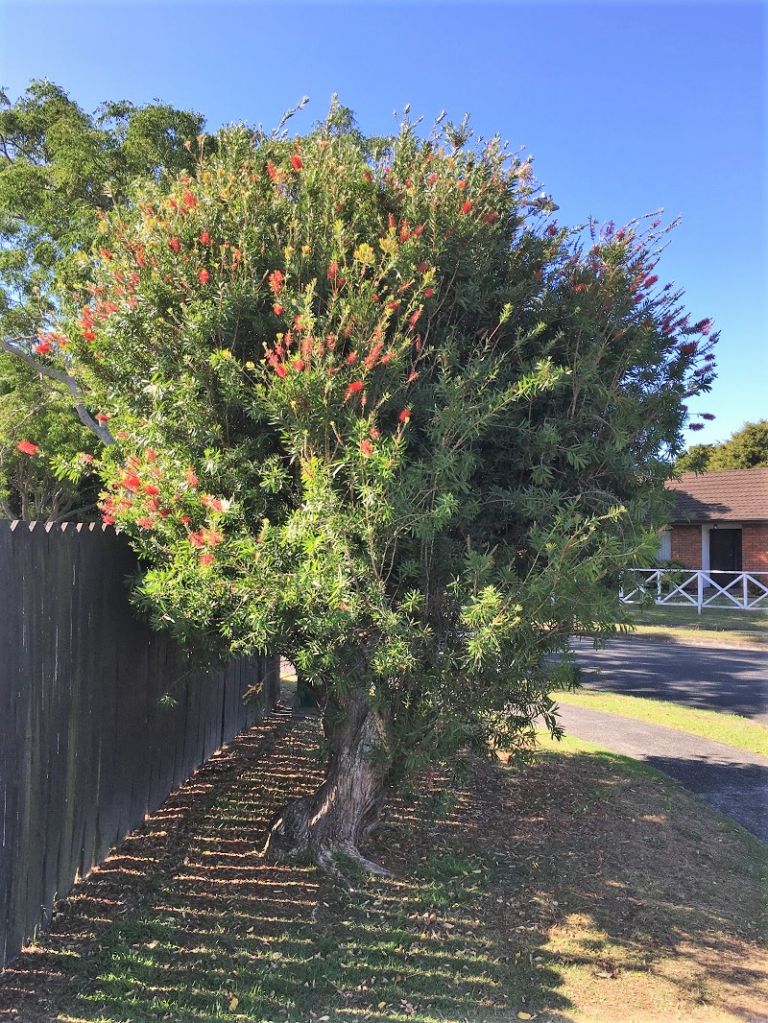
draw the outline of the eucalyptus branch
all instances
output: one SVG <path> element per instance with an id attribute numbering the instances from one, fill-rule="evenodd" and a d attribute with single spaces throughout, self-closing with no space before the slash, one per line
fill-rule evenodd
<path id="1" fill-rule="evenodd" d="M 9 354 L 19 359 L 39 374 L 55 381 L 68 389 L 73 398 L 78 399 L 83 396 L 83 389 L 76 379 L 64 371 L 42 363 L 18 347 L 19 343 L 35 341 L 30 337 L 18 337 L 11 340 L 0 337 L 0 347 Z M 115 443 L 115 439 L 105 424 L 97 422 L 81 400 L 75 400 L 72 405 L 84 426 L 97 436 L 104 445 L 110 445 Z"/>

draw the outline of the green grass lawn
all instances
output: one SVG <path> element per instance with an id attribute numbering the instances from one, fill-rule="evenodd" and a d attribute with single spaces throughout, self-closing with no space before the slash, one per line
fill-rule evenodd
<path id="1" fill-rule="evenodd" d="M 694 607 L 670 607 L 650 605 L 631 609 L 630 616 L 638 637 L 665 639 L 670 641 L 689 642 L 717 645 L 754 646 L 768 646 L 768 610 L 704 609 L 700 616 Z"/>
<path id="2" fill-rule="evenodd" d="M 758 1018 L 768 998 L 764 935 L 768 850 L 657 772 L 575 740 L 547 744 L 531 766 L 466 760 L 460 781 L 434 769 L 410 797 L 391 801 L 382 827 L 366 852 L 393 870 L 392 879 L 353 877 L 346 886 L 304 866 L 269 866 L 259 853 L 274 806 L 316 784 L 320 767 L 312 752 L 316 722 L 304 720 L 273 748 L 256 745 L 223 761 L 218 776 L 192 779 L 193 800 L 168 805 L 75 891 L 47 934 L 0 979 L 0 1019 L 39 1023 L 510 1023 L 523 1018 L 545 1023 L 736 1023 Z"/>
<path id="3" fill-rule="evenodd" d="M 731 713 L 683 707 L 671 702 L 618 694 L 582 690 L 575 692 L 561 692 L 554 694 L 557 702 L 614 714 L 694 734 L 750 752 L 768 756 L 768 727 Z"/>

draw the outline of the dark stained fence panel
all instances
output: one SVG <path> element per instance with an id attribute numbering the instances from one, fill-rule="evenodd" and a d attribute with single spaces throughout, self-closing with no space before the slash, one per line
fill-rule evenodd
<path id="1" fill-rule="evenodd" d="M 256 720 L 265 704 L 273 703 L 279 691 L 279 660 L 271 655 L 242 658 L 213 673 L 194 668 L 194 660 L 166 636 L 154 632 L 136 616 L 129 603 L 126 579 L 137 565 L 126 540 L 111 529 L 93 525 L 0 522 L 0 969 L 50 917 L 54 901 L 64 896 L 77 878 L 84 875 L 219 747 Z M 245 702 L 244 693 L 261 682 L 262 698 Z"/>

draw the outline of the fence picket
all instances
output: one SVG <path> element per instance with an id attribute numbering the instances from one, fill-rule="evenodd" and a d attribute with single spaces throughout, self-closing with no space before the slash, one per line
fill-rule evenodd
<path id="1" fill-rule="evenodd" d="M 0 521 L 0 746 L 0 968 L 9 962 L 36 930 L 48 920 L 54 900 L 64 896 L 78 875 L 83 875 L 222 744 L 256 719 L 262 707 L 242 700 L 245 689 L 262 675 L 277 676 L 277 658 L 256 656 L 235 661 L 217 671 L 188 670 L 191 662 L 169 637 L 156 633 L 137 618 L 130 605 L 124 579 L 137 565 L 125 538 L 99 526 L 56 526 Z M 170 689 L 176 701 L 171 706 L 161 699 Z M 190 675 L 183 686 L 172 685 L 184 672 Z"/>

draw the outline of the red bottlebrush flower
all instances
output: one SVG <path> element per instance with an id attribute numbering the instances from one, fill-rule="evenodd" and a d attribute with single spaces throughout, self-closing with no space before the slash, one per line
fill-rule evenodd
<path id="1" fill-rule="evenodd" d="M 405 408 L 399 413 L 398 420 L 401 423 L 408 423 L 411 418 L 411 411 L 409 408 Z"/>
<path id="2" fill-rule="evenodd" d="M 281 316 L 285 308 L 280 304 L 275 304 L 273 307 L 273 311 L 276 316 Z"/>
<path id="3" fill-rule="evenodd" d="M 107 261 L 111 261 L 113 257 L 113 253 L 109 249 L 105 248 L 100 248 L 100 256 Z"/>
<path id="4" fill-rule="evenodd" d="M 414 327 L 418 321 L 422 313 L 422 309 L 417 309 L 410 317 L 408 322 L 410 327 Z"/>
<path id="5" fill-rule="evenodd" d="M 420 237 L 423 233 L 425 228 L 425 224 L 418 224 L 414 229 L 412 233 L 414 237 Z"/>
<path id="6" fill-rule="evenodd" d="M 276 167 L 272 161 L 268 161 L 266 165 L 266 170 L 268 175 L 270 179 L 274 181 L 278 176 L 278 171 Z"/>
<path id="7" fill-rule="evenodd" d="M 381 435 L 380 430 L 376 427 L 372 427 L 370 431 L 369 431 L 371 438 L 375 439 L 379 439 Z"/>
<path id="8" fill-rule="evenodd" d="M 585 292 L 587 289 L 587 285 L 584 283 L 578 283 L 573 286 L 572 291 L 577 294 Z"/>
<path id="9" fill-rule="evenodd" d="M 144 492 L 151 497 L 159 495 L 159 489 L 156 485 L 152 484 L 144 484 Z"/>
<path id="10" fill-rule="evenodd" d="M 150 447 L 146 449 L 145 456 L 146 460 L 152 462 L 156 461 L 158 456 L 156 450 Z"/>
<path id="11" fill-rule="evenodd" d="M 696 352 L 697 347 L 695 342 L 690 342 L 680 345 L 679 350 L 680 354 L 686 357 L 692 355 Z"/>
<path id="12" fill-rule="evenodd" d="M 420 273 L 425 273 L 430 269 L 429 264 L 425 261 L 418 264 L 417 269 Z"/>
<path id="13" fill-rule="evenodd" d="M 193 488 L 198 486 L 199 482 L 198 476 L 197 476 L 194 471 L 191 467 L 186 470 L 185 478 L 188 486 Z"/>
<path id="14" fill-rule="evenodd" d="M 362 381 L 353 381 L 347 386 L 344 397 L 345 401 L 362 390 L 364 385 Z"/>
<path id="15" fill-rule="evenodd" d="M 34 346 L 34 350 L 37 354 L 42 355 L 49 354 L 52 350 L 52 344 L 48 340 L 44 340 L 39 342 Z"/>
<path id="16" fill-rule="evenodd" d="M 39 450 L 39 446 L 25 439 L 18 441 L 16 447 L 18 451 L 32 457 L 38 454 Z"/>
<path id="17" fill-rule="evenodd" d="M 305 363 L 303 359 L 297 357 L 292 364 L 294 369 L 298 372 L 302 371 L 305 367 Z"/>
<path id="18" fill-rule="evenodd" d="M 210 546 L 217 546 L 223 539 L 223 535 L 213 530 L 205 530 L 203 533 L 206 543 Z"/>
<path id="19" fill-rule="evenodd" d="M 647 289 L 653 286 L 658 280 L 658 275 L 652 275 L 648 277 L 643 281 L 643 287 Z"/>
<path id="20" fill-rule="evenodd" d="M 136 520 L 138 526 L 143 529 L 151 529 L 154 523 L 152 519 L 147 517 L 141 517 Z"/>
<path id="21" fill-rule="evenodd" d="M 106 413 L 98 413 L 95 417 L 96 421 L 101 423 L 105 423 L 110 420 L 110 415 Z"/>
<path id="22" fill-rule="evenodd" d="M 459 190 L 465 190 L 467 187 L 468 182 L 464 179 L 457 181 L 457 186 Z"/>
<path id="23" fill-rule="evenodd" d="M 191 191 L 187 189 L 182 196 L 182 202 L 187 208 L 191 209 L 197 207 L 197 200 L 195 196 Z"/>
<path id="24" fill-rule="evenodd" d="M 90 453 L 84 452 L 79 454 L 79 457 L 82 462 L 89 464 L 94 462 L 94 455 Z"/>
<path id="25" fill-rule="evenodd" d="M 393 213 L 389 213 L 387 219 L 388 229 L 393 231 L 396 227 L 396 219 Z"/>
<path id="26" fill-rule="evenodd" d="M 704 423 L 690 423 L 687 428 L 692 431 L 699 431 L 704 429 Z"/>
<path id="27" fill-rule="evenodd" d="M 710 413 L 702 413 L 702 418 L 708 421 L 713 421 L 716 417 L 714 414 Z"/>
<path id="28" fill-rule="evenodd" d="M 168 243 L 168 247 L 174 252 L 178 253 L 181 248 L 181 242 L 179 238 L 174 236 L 170 239 Z"/>
<path id="29" fill-rule="evenodd" d="M 404 243 L 410 239 L 411 233 L 407 223 L 405 223 L 400 227 L 399 238 L 400 242 Z"/>
<path id="30" fill-rule="evenodd" d="M 339 270 L 338 262 L 334 260 L 329 263 L 326 275 L 330 281 L 335 282 L 338 276 Z"/>
<path id="31" fill-rule="evenodd" d="M 285 278 L 284 273 L 277 268 L 268 275 L 268 283 L 271 290 L 275 297 L 279 297 Z"/>
<path id="32" fill-rule="evenodd" d="M 490 211 L 483 216 L 483 222 L 488 225 L 493 225 L 499 218 L 499 214 L 495 211 Z"/>
<path id="33" fill-rule="evenodd" d="M 433 172 L 428 175 L 427 180 L 428 185 L 432 185 L 436 183 L 438 179 L 437 173 Z"/>
<path id="34" fill-rule="evenodd" d="M 190 532 L 188 535 L 188 541 L 196 548 L 202 548 L 205 544 L 205 537 L 203 531 L 200 530 L 195 532 Z"/>
<path id="35" fill-rule="evenodd" d="M 425 290 L 424 295 L 427 299 L 431 298 L 434 294 L 434 289 L 430 287 L 426 289 Z"/>
<path id="36" fill-rule="evenodd" d="M 473 207 L 473 204 L 471 200 L 466 200 L 462 205 L 461 209 L 461 213 L 465 215 L 470 213 Z"/>
<path id="37" fill-rule="evenodd" d="M 210 272 L 206 269 L 201 269 L 198 273 L 198 280 L 201 285 L 205 285 L 209 282 L 210 278 Z"/>
<path id="38" fill-rule="evenodd" d="M 202 552 L 199 559 L 201 565 L 208 566 L 212 563 L 214 559 L 214 555 L 210 552 Z"/>
<path id="39" fill-rule="evenodd" d="M 362 454 L 366 457 L 372 455 L 374 449 L 371 441 L 366 438 L 360 442 L 359 448 Z"/>
<path id="40" fill-rule="evenodd" d="M 185 516 L 181 516 L 179 520 L 182 524 L 187 525 L 191 522 L 191 520 L 190 516 L 184 515 Z"/>
<path id="41" fill-rule="evenodd" d="M 105 525 L 112 525 L 115 523 L 115 519 L 113 515 L 109 513 L 102 513 L 102 523 Z"/>
<path id="42" fill-rule="evenodd" d="M 160 509 L 160 505 L 158 497 L 152 497 L 147 503 L 147 509 L 151 512 L 158 513 Z"/>
<path id="43" fill-rule="evenodd" d="M 355 365 L 358 360 L 358 353 L 352 350 L 346 357 L 345 361 L 349 365 Z"/>
<path id="44" fill-rule="evenodd" d="M 399 308 L 400 304 L 400 300 L 393 299 L 388 303 L 388 307 L 391 311 L 395 311 Z"/>
<path id="45" fill-rule="evenodd" d="M 134 473 L 128 473 L 123 476 L 120 484 L 126 489 L 134 493 L 138 492 L 141 488 L 141 479 Z"/>
<path id="46" fill-rule="evenodd" d="M 372 297 L 372 301 L 376 303 L 380 302 L 380 297 L 379 295 L 375 293 Z"/>
<path id="47" fill-rule="evenodd" d="M 199 236 L 199 240 L 202 245 L 209 245 L 211 242 L 211 234 L 207 231 L 202 231 Z"/>
<path id="48" fill-rule="evenodd" d="M 696 323 L 693 328 L 694 331 L 705 334 L 709 334 L 711 330 L 712 323 L 711 319 L 707 318 Z"/>
<path id="49" fill-rule="evenodd" d="M 372 174 L 370 170 L 365 170 L 363 175 L 364 179 L 367 183 L 371 183 L 373 179 L 373 178 Z"/>
<path id="50" fill-rule="evenodd" d="M 212 496 L 213 495 L 203 494 L 200 499 L 203 506 L 210 509 L 218 514 L 223 510 L 223 506 L 221 500 Z"/>
<path id="51" fill-rule="evenodd" d="M 274 366 L 274 370 L 277 376 L 281 378 L 285 377 L 286 373 L 285 365 L 279 363 Z"/>
<path id="52" fill-rule="evenodd" d="M 418 371 L 412 371 L 407 378 L 407 383 L 414 382 L 420 375 Z"/>
<path id="53" fill-rule="evenodd" d="M 302 169 L 303 163 L 299 155 L 297 154 L 293 154 L 290 161 L 292 167 L 294 171 L 298 171 Z"/>
<path id="54" fill-rule="evenodd" d="M 88 330 L 84 330 L 82 335 L 84 339 L 88 342 L 92 342 L 96 339 L 96 335 L 94 331 L 90 329 L 86 329 Z"/>
<path id="55" fill-rule="evenodd" d="M 555 236 L 558 232 L 558 228 L 557 224 L 553 222 L 548 226 L 546 230 L 546 234 L 551 237 Z"/>

